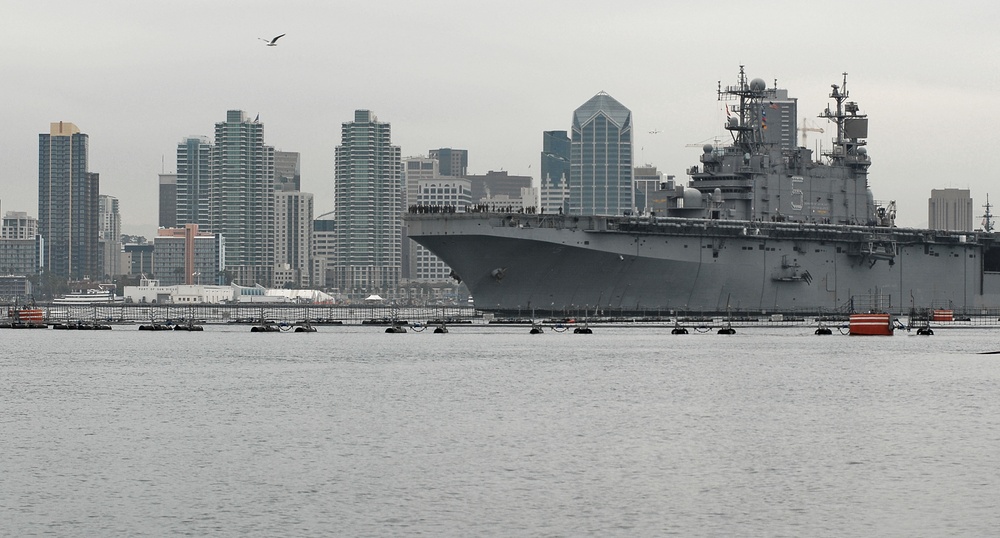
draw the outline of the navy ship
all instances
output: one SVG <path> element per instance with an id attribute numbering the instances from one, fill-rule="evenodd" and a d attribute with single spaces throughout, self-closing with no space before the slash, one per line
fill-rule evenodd
<path id="1" fill-rule="evenodd" d="M 811 149 L 778 143 L 767 130 L 767 112 L 775 108 L 775 90 L 760 79 L 748 80 L 741 66 L 737 84 L 718 88 L 718 99 L 726 104 L 731 142 L 705 145 L 698 165 L 688 168 L 689 183 L 659 192 L 663 207 L 642 215 L 539 214 L 523 210 L 502 212 L 458 208 L 447 212 L 412 211 L 405 216 L 409 237 L 436 254 L 470 290 L 477 310 L 500 312 L 530 311 L 538 313 L 583 312 L 617 313 L 838 312 L 946 308 L 967 312 L 1000 306 L 1000 248 L 989 224 L 984 231 L 961 232 L 896 227 L 894 202 L 877 203 L 869 186 L 868 118 L 849 97 L 846 73 L 841 84 L 832 84 L 831 103 L 820 116 L 836 126 L 831 148 L 814 159 Z"/>

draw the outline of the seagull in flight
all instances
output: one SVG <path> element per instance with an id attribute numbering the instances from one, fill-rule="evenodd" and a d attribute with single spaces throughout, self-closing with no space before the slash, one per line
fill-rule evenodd
<path id="1" fill-rule="evenodd" d="M 261 40 L 266 42 L 267 46 L 276 46 L 277 44 L 277 40 L 287 34 L 281 34 L 269 40 L 262 38 L 258 38 Z"/>

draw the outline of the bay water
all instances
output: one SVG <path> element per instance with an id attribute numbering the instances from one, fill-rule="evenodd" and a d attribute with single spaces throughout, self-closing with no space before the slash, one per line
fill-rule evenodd
<path id="1" fill-rule="evenodd" d="M 939 329 L 930 337 L 899 331 L 892 337 L 817 336 L 808 328 L 745 328 L 732 335 L 702 334 L 670 335 L 670 327 L 596 327 L 591 335 L 552 331 L 530 336 L 527 327 L 452 326 L 449 333 L 384 334 L 383 328 L 364 326 L 320 327 L 317 333 L 251 333 L 246 325 L 209 325 L 204 332 L 146 332 L 122 325 L 111 331 L 4 330 L 0 340 L 0 536 L 100 536 L 987 536 L 1000 534 L 1000 356 L 980 353 L 1000 350 L 1000 329 Z"/>

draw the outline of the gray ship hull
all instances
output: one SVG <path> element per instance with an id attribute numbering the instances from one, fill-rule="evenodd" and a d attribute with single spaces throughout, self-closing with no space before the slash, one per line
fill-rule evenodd
<path id="1" fill-rule="evenodd" d="M 961 310 L 1000 306 L 1000 272 L 991 272 L 985 261 L 993 247 L 993 234 L 964 234 L 910 229 L 662 218 L 584 217 L 486 213 L 407 215 L 408 236 L 442 259 L 469 288 L 478 309 L 489 311 L 674 313 L 777 312 L 843 312 L 873 309 L 950 308 Z"/>

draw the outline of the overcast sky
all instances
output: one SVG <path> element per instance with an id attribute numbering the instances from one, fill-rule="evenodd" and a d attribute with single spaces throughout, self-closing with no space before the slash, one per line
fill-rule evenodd
<path id="1" fill-rule="evenodd" d="M 1000 154 L 990 126 L 999 125 L 1000 1 L 823 2 L 512 0 L 501 2 L 451 1 L 145 1 L 14 1 L 3 6 L 0 63 L 0 210 L 37 214 L 38 138 L 55 121 L 73 122 L 90 137 L 90 170 L 100 173 L 101 193 L 119 198 L 125 233 L 156 234 L 158 173 L 175 171 L 177 143 L 189 135 L 210 135 L 229 109 L 243 109 L 264 123 L 265 144 L 302 154 L 302 190 L 315 194 L 316 216 L 333 209 L 334 155 L 343 122 L 352 120 L 354 109 L 368 109 L 392 126 L 392 138 L 404 156 L 423 155 L 435 147 L 467 148 L 471 174 L 497 170 L 537 177 L 543 130 L 570 130 L 572 111 L 602 90 L 633 111 L 636 164 L 650 163 L 686 182 L 685 169 L 697 163 L 701 144 L 724 135 L 724 114 L 716 98 L 717 81 L 732 85 L 742 63 L 750 78 L 760 77 L 798 97 L 799 116 L 828 131 L 807 133 L 810 149 L 821 141 L 828 149 L 831 130 L 817 115 L 828 105 L 830 88 L 848 73 L 848 91 L 870 117 L 871 184 L 876 200 L 897 200 L 900 226 L 925 226 L 928 200 L 932 188 L 970 188 L 978 215 L 988 193 L 1000 204 Z M 275 48 L 258 39 L 286 33 Z"/>

